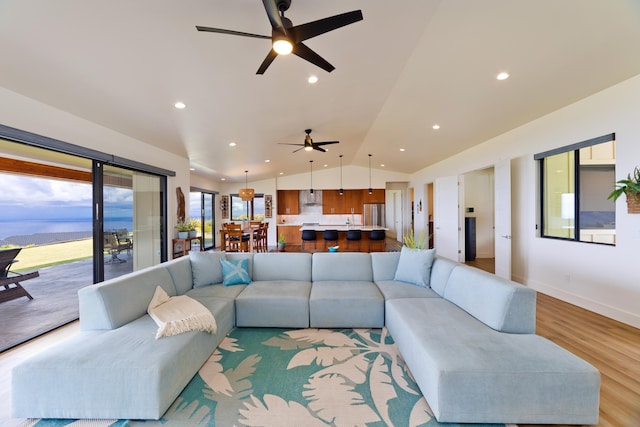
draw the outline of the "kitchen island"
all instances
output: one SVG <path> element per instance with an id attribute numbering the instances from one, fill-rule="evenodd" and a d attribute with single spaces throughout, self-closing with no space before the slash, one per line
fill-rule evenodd
<path id="1" fill-rule="evenodd" d="M 338 251 L 361 252 L 368 252 L 385 251 L 385 240 L 371 240 L 371 232 L 375 230 L 381 230 L 388 231 L 388 228 L 383 227 L 359 225 L 338 225 L 306 224 L 299 228 L 300 234 L 304 231 L 312 231 L 316 233 L 316 240 L 315 244 L 311 241 L 303 242 L 305 251 L 325 251 L 328 246 L 339 246 Z M 332 241 L 324 242 L 324 230 L 336 230 L 338 233 L 338 242 Z M 347 235 L 350 230 L 359 230 L 361 233 L 361 241 L 347 241 Z"/>

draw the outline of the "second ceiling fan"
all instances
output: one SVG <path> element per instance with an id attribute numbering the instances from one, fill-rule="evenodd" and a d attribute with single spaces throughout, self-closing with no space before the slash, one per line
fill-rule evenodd
<path id="1" fill-rule="evenodd" d="M 294 150 L 293 153 L 301 150 L 310 151 L 315 150 L 324 152 L 328 151 L 321 147 L 325 145 L 336 144 L 340 141 L 334 141 L 314 142 L 310 136 L 312 129 L 305 129 L 306 136 L 305 137 L 304 143 L 300 144 L 290 143 L 279 143 L 282 145 L 290 145 L 301 146 L 301 148 Z"/>
<path id="2" fill-rule="evenodd" d="M 294 26 L 290 20 L 284 16 L 284 12 L 290 7 L 291 0 L 262 0 L 272 27 L 272 37 L 262 35 L 224 29 L 200 26 L 195 26 L 198 31 L 210 32 L 265 39 L 270 39 L 272 43 L 272 48 L 260 66 L 256 74 L 263 74 L 276 57 L 280 54 L 287 54 L 292 53 L 309 62 L 329 72 L 333 71 L 335 67 L 303 43 L 303 41 L 364 19 L 361 10 L 353 11 L 310 22 L 305 24 Z"/>

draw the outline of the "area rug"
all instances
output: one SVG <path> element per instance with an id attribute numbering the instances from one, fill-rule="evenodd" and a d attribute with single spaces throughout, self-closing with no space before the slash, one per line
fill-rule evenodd
<path id="1" fill-rule="evenodd" d="M 237 328 L 230 333 L 159 421 L 119 420 L 28 420 L 23 427 L 109 427 L 162 426 L 167 427 L 212 426 L 226 427 L 237 426 L 301 427 L 328 426 L 455 426 L 459 424 L 441 424 L 436 421 L 386 329 L 348 329 L 340 330 L 310 329 L 292 330 L 265 328 Z"/>

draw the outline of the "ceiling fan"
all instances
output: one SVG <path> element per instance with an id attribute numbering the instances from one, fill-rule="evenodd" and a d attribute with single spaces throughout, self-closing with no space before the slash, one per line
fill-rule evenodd
<path id="1" fill-rule="evenodd" d="M 290 20 L 284 16 L 284 12 L 290 7 L 291 0 L 262 0 L 272 27 L 272 37 L 261 35 L 231 30 L 199 26 L 195 26 L 198 31 L 210 32 L 272 40 L 272 48 L 260 66 L 256 74 L 263 74 L 277 56 L 292 53 L 309 62 L 329 72 L 336 68 L 304 44 L 303 41 L 364 19 L 361 10 L 353 11 L 310 22 L 305 24 L 294 26 Z"/>
<path id="2" fill-rule="evenodd" d="M 314 142 L 310 136 L 312 129 L 305 129 L 306 136 L 305 137 L 304 143 L 300 144 L 288 143 L 279 143 L 282 145 L 290 145 L 301 146 L 301 148 L 294 150 L 293 153 L 294 153 L 303 149 L 306 151 L 318 150 L 319 151 L 324 152 L 328 151 L 321 147 L 321 146 L 325 145 L 336 144 L 340 141 L 334 141 Z"/>

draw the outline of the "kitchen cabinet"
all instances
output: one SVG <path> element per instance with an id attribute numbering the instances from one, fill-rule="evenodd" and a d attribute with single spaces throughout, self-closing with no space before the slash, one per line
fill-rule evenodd
<path id="1" fill-rule="evenodd" d="M 343 195 L 339 194 L 338 190 L 323 190 L 323 214 L 362 214 L 363 210 L 363 203 L 362 190 L 345 190 Z"/>
<path id="2" fill-rule="evenodd" d="M 344 213 L 345 207 L 345 195 L 340 195 L 338 190 L 323 190 L 322 205 L 322 210 L 323 214 L 339 214 Z"/>
<path id="3" fill-rule="evenodd" d="M 284 235 L 286 245 L 301 245 L 301 233 L 300 229 L 301 225 L 283 226 L 279 225 L 277 226 L 278 238 L 282 235 Z"/>
<path id="4" fill-rule="evenodd" d="M 368 194 L 368 189 L 362 189 L 363 199 L 363 203 L 385 203 L 385 189 L 373 189 L 372 195 Z"/>
<path id="5" fill-rule="evenodd" d="M 277 211 L 279 215 L 299 215 L 299 190 L 277 190 Z"/>

